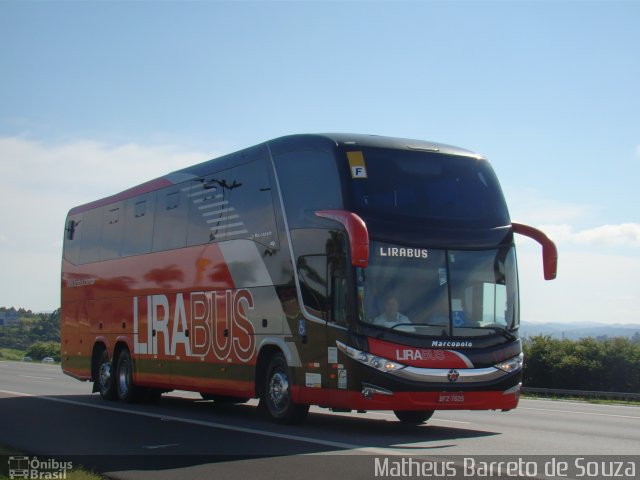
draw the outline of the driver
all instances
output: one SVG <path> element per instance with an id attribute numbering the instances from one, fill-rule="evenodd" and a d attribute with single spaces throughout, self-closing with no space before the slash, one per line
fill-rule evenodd
<path id="1" fill-rule="evenodd" d="M 384 312 L 374 318 L 373 324 L 388 327 L 399 324 L 406 323 L 411 323 L 408 317 L 399 312 L 399 303 L 397 299 L 394 295 L 388 295 L 385 299 L 385 305 Z"/>

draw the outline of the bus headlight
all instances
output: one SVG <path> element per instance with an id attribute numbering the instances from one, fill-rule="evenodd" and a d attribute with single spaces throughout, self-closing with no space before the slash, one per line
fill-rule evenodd
<path id="1" fill-rule="evenodd" d="M 493 366 L 494 367 L 508 373 L 514 372 L 522 368 L 524 356 L 522 352 L 520 354 L 510 359 L 504 361 Z"/>
<path id="2" fill-rule="evenodd" d="M 364 352 L 358 350 L 348 346 L 338 341 L 336 341 L 337 348 L 351 358 L 359 362 L 372 367 L 380 371 L 385 372 L 397 371 L 406 367 L 406 366 L 393 361 Z"/>

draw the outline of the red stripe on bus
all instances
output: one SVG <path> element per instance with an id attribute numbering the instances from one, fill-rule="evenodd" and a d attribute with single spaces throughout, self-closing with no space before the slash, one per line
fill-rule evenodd
<path id="1" fill-rule="evenodd" d="M 396 361 L 402 364 L 412 366 L 426 368 L 473 368 L 473 364 L 466 356 L 461 353 L 450 350 L 417 348 L 405 345 L 388 342 L 372 338 L 369 338 L 369 345 L 371 353 L 390 360 Z"/>

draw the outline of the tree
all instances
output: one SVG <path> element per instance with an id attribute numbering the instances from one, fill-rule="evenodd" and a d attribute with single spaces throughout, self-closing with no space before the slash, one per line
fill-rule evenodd
<path id="1" fill-rule="evenodd" d="M 60 346 L 59 342 L 34 342 L 28 350 L 26 355 L 36 360 L 41 360 L 46 357 L 52 357 L 56 361 L 60 361 L 61 356 L 60 353 Z"/>
<path id="2" fill-rule="evenodd" d="M 600 341 L 590 338 L 573 341 L 566 339 L 558 340 L 545 336 L 538 336 L 524 341 L 525 363 L 523 375 L 523 385 L 532 387 L 563 389 L 633 392 L 640 392 L 640 345 L 625 338 L 613 338 Z"/>

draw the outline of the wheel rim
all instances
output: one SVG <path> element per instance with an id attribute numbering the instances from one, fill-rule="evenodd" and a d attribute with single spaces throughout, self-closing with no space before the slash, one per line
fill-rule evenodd
<path id="1" fill-rule="evenodd" d="M 268 393 L 272 404 L 278 412 L 279 411 L 284 410 L 289 401 L 289 384 L 288 379 L 285 373 L 281 371 L 275 371 L 271 377 L 269 384 L 269 389 Z"/>
<path id="2" fill-rule="evenodd" d="M 124 396 L 128 392 L 131 379 L 131 375 L 129 366 L 129 362 L 123 359 L 122 365 L 118 370 L 118 380 L 119 390 Z"/>
<path id="3" fill-rule="evenodd" d="M 111 380 L 111 366 L 110 362 L 105 362 L 101 364 L 99 374 L 100 384 L 103 390 L 108 388 L 110 384 Z"/>

